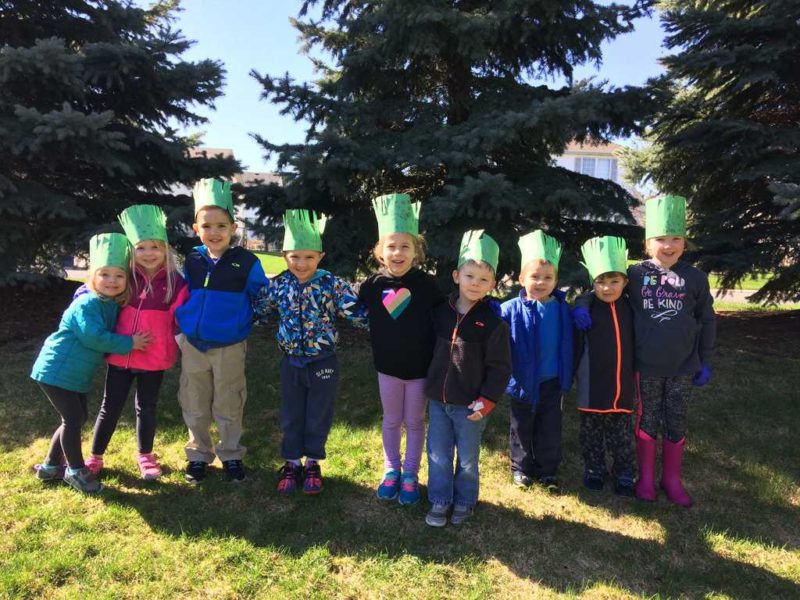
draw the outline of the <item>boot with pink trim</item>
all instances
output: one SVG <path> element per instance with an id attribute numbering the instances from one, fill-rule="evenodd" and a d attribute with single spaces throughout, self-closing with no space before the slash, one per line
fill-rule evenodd
<path id="1" fill-rule="evenodd" d="M 687 508 L 693 506 L 693 501 L 684 488 L 681 482 L 681 478 L 682 456 L 685 443 L 685 437 L 677 442 L 671 442 L 664 437 L 662 445 L 662 477 L 660 485 L 670 502 Z"/>
<path id="2" fill-rule="evenodd" d="M 656 501 L 657 497 L 655 485 L 655 465 L 657 448 L 656 444 L 656 440 L 640 429 L 637 429 L 635 433 L 636 441 L 638 468 L 639 476 L 635 488 L 635 494 L 638 499 L 645 501 L 652 502 Z"/>

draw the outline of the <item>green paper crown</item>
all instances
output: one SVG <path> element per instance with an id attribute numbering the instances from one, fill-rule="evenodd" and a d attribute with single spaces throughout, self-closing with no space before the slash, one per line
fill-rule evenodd
<path id="1" fill-rule="evenodd" d="M 373 199 L 373 206 L 378 223 L 379 238 L 395 233 L 407 233 L 416 237 L 419 233 L 419 217 L 421 202 L 411 203 L 409 194 L 385 194 Z"/>
<path id="2" fill-rule="evenodd" d="M 481 230 L 474 230 L 465 232 L 462 238 L 459 256 L 458 267 L 459 269 L 467 260 L 480 261 L 489 264 L 496 273 L 499 256 L 499 247 L 495 240 Z"/>
<path id="3" fill-rule="evenodd" d="M 541 259 L 550 262 L 557 270 L 562 252 L 562 248 L 559 242 L 554 238 L 546 234 L 542 230 L 537 230 L 519 238 L 518 244 L 521 252 L 521 263 L 520 270 L 522 270 L 526 264 L 535 259 Z"/>
<path id="4" fill-rule="evenodd" d="M 231 183 L 211 178 L 206 178 L 198 181 L 194 186 L 193 191 L 195 215 L 203 208 L 213 206 L 226 210 L 233 219 L 235 215 L 231 193 Z"/>
<path id="5" fill-rule="evenodd" d="M 123 211 L 118 218 L 130 243 L 134 245 L 144 240 L 159 240 L 167 243 L 166 216 L 160 207 L 153 205 L 133 205 Z"/>
<path id="6" fill-rule="evenodd" d="M 116 267 L 128 271 L 130 259 L 129 243 L 128 239 L 125 235 L 118 233 L 104 233 L 93 236 L 89 241 L 90 259 L 90 267 L 94 270 L 104 267 Z"/>
<path id="7" fill-rule="evenodd" d="M 290 209 L 285 212 L 283 220 L 285 229 L 282 251 L 303 250 L 312 250 L 322 253 L 322 245 L 321 236 L 324 231 L 326 220 L 324 215 L 320 216 L 305 209 Z"/>
<path id="8" fill-rule="evenodd" d="M 581 252 L 584 260 L 583 264 L 589 272 L 592 281 L 602 274 L 612 272 L 626 274 L 628 253 L 626 242 L 623 238 L 611 236 L 590 238 L 581 246 Z"/>
<path id="9" fill-rule="evenodd" d="M 666 195 L 662 197 L 649 200 L 645 203 L 645 222 L 646 228 L 645 235 L 646 239 L 664 236 L 671 236 L 686 237 L 686 199 L 681 196 Z"/>

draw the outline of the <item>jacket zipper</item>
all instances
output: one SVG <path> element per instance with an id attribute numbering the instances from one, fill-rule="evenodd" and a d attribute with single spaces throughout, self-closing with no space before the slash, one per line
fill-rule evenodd
<path id="1" fill-rule="evenodd" d="M 619 398 L 621 394 L 621 361 L 622 357 L 621 340 L 621 334 L 614 301 L 609 304 L 611 310 L 614 327 L 616 346 L 616 352 L 617 356 L 616 363 L 616 393 L 613 404 L 613 407 L 616 411 Z"/>
<path id="2" fill-rule="evenodd" d="M 139 298 L 139 303 L 137 307 L 134 319 L 132 335 L 138 332 L 137 331 L 138 323 L 143 303 L 146 296 L 146 288 L 140 293 Z M 125 368 L 128 369 L 130 368 L 130 363 L 133 352 L 133 349 L 127 356 Z"/>
<path id="3" fill-rule="evenodd" d="M 456 340 L 457 340 L 457 334 L 461 324 L 462 324 L 466 317 L 479 302 L 477 302 L 469 308 L 467 312 L 462 315 L 458 312 L 457 307 L 450 303 L 451 308 L 455 311 L 456 317 L 456 323 L 453 329 L 451 337 L 448 362 L 442 389 L 442 399 L 443 403 L 448 403 L 446 397 L 446 384 L 449 376 L 449 372 L 452 364 L 452 355 Z"/>

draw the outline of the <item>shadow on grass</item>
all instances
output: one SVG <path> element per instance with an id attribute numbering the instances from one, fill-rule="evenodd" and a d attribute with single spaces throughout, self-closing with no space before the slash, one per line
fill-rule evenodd
<path id="1" fill-rule="evenodd" d="M 459 528 L 432 529 L 424 524 L 424 506 L 400 507 L 395 503 L 383 504 L 374 498 L 373 490 L 336 477 L 326 477 L 326 487 L 321 497 L 279 497 L 273 488 L 277 477 L 272 472 L 252 470 L 246 483 L 236 485 L 219 482 L 216 472 L 200 486 L 193 487 L 188 484 L 146 484 L 122 473 L 115 473 L 122 485 L 134 489 L 128 492 L 110 489 L 101 496 L 106 504 L 134 508 L 156 532 L 176 537 L 240 537 L 257 547 L 277 548 L 296 557 L 315 547 L 326 547 L 332 555 L 371 558 L 385 556 L 392 560 L 410 554 L 427 563 L 450 565 L 497 560 L 519 576 L 562 592 L 591 586 L 594 582 L 612 582 L 636 594 L 697 595 L 713 592 L 730 596 L 790 597 L 798 592 L 797 584 L 762 569 L 714 554 L 696 527 L 666 525 L 666 543 L 633 538 L 551 516 L 535 519 L 516 509 L 487 503 L 479 504 L 472 522 Z M 574 550 L 569 556 L 559 550 L 561 545 Z M 674 509 L 678 522 L 687 513 Z M 637 506 L 635 512 L 649 512 Z"/>

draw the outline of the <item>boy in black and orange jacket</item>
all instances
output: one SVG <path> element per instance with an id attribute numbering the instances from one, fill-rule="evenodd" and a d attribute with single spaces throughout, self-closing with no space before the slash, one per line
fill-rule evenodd
<path id="1" fill-rule="evenodd" d="M 589 311 L 593 325 L 587 332 L 575 331 L 576 378 L 578 393 L 577 408 L 581 412 L 580 441 L 584 462 L 584 484 L 588 489 L 598 491 L 603 488 L 606 472 L 606 449 L 613 457 L 611 472 L 615 481 L 615 493 L 622 496 L 633 496 L 634 463 L 631 417 L 635 403 L 633 316 L 630 304 L 623 292 L 626 285 L 627 250 L 623 239 L 608 236 L 589 240 L 581 247 L 585 263 L 593 282 L 593 291 L 582 297 L 579 303 Z"/>

